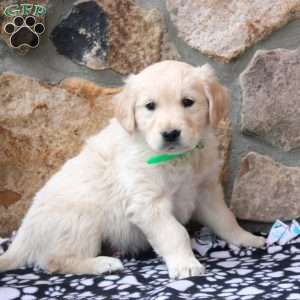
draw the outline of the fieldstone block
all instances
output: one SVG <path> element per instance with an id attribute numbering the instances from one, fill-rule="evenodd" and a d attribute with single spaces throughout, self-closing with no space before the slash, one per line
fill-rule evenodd
<path id="1" fill-rule="evenodd" d="M 34 194 L 63 163 L 67 159 L 76 155 L 87 137 L 95 133 L 107 124 L 112 115 L 112 110 L 111 96 L 120 90 L 116 88 L 104 88 L 97 86 L 91 82 L 79 79 L 67 79 L 58 85 L 52 86 L 25 76 L 8 73 L 3 73 L 0 77 L 0 197 L 0 236 L 8 234 L 17 228 L 31 201 Z"/>
<path id="2" fill-rule="evenodd" d="M 277 219 L 288 220 L 300 217 L 300 167 L 289 167 L 274 161 L 272 158 L 253 152 L 249 152 L 241 161 L 239 174 L 235 181 L 230 206 L 237 217 L 242 220 L 258 221 L 263 222 L 272 222 Z"/>
<path id="3" fill-rule="evenodd" d="M 177 28 L 179 36 L 190 46 L 198 50 L 207 55 L 223 62 L 228 62 L 242 53 L 248 48 L 274 31 L 283 26 L 291 20 L 300 17 L 300 0 L 266 0 L 262 1 L 234 0 L 223 1 L 211 0 L 193 1 L 195 0 L 167 0 L 167 7 L 171 14 L 171 18 L 175 24 Z"/>
<path id="4" fill-rule="evenodd" d="M 149 65 L 162 59 L 175 59 L 179 57 L 177 52 L 166 37 L 165 31 L 160 13 L 156 9 L 148 10 L 142 9 L 130 0 L 107 1 L 103 0 L 90 0 L 75 3 L 70 13 L 56 26 L 51 34 L 51 38 L 59 53 L 71 59 L 75 62 L 96 70 L 111 68 L 118 72 L 123 74 L 132 73 L 136 73 Z"/>
<path id="5" fill-rule="evenodd" d="M 300 146 L 300 79 L 300 49 L 295 50 L 277 49 L 266 51 L 258 51 L 247 68 L 240 76 L 240 80 L 242 91 L 242 99 L 241 126 L 244 133 L 251 133 L 256 135 L 273 145 L 279 147 L 285 151 L 297 148 Z"/>

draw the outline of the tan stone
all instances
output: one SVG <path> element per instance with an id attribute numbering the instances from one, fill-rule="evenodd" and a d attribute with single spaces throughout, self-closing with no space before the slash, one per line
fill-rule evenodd
<path id="1" fill-rule="evenodd" d="M 136 73 L 152 63 L 160 60 L 160 46 L 163 32 L 161 24 L 162 20 L 158 11 L 154 9 L 149 11 L 142 9 L 136 5 L 130 0 L 120 0 L 114 1 L 96 0 L 102 6 L 108 17 L 109 23 L 109 40 L 110 48 L 107 59 L 110 66 L 121 73 Z"/>
<path id="2" fill-rule="evenodd" d="M 272 222 L 277 219 L 288 220 L 300 217 L 300 167 L 289 167 L 274 161 L 272 158 L 253 152 L 249 152 L 241 161 L 239 174 L 235 181 L 230 206 L 237 217 L 242 220 L 266 222 Z"/>
<path id="3" fill-rule="evenodd" d="M 107 121 L 112 115 L 112 109 L 111 96 L 117 92 L 119 88 L 101 88 L 90 82 L 79 79 L 68 79 L 55 86 L 48 85 L 27 77 L 19 75 L 5 73 L 0 76 L 0 204 L 0 235 L 8 234 L 13 230 L 17 229 L 21 219 L 30 204 L 33 195 L 43 184 L 62 164 L 66 159 L 75 155 L 79 150 L 86 137 L 93 134 L 106 125 Z"/>
<path id="4" fill-rule="evenodd" d="M 238 56 L 255 43 L 286 24 L 292 19 L 299 18 L 300 12 L 300 0 L 254 0 L 250 1 L 246 0 L 230 0 L 226 1 L 214 0 L 203 0 L 199 1 L 191 0 L 167 0 L 167 7 L 171 13 L 171 17 L 177 28 L 179 36 L 190 46 L 198 50 L 207 55 L 223 62 L 228 62 L 232 59 Z"/>

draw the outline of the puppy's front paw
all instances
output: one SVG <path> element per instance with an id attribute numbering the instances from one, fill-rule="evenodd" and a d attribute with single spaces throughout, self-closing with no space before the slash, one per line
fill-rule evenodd
<path id="1" fill-rule="evenodd" d="M 205 272 L 205 267 L 194 257 L 177 257 L 169 261 L 168 265 L 169 277 L 172 279 L 180 279 L 188 277 L 195 276 L 203 275 Z"/>
<path id="2" fill-rule="evenodd" d="M 254 235 L 248 232 L 243 232 L 243 234 L 238 237 L 237 238 L 235 242 L 233 242 L 235 245 L 240 246 L 248 247 L 261 248 L 265 245 L 266 241 L 267 240 L 263 237 Z"/>

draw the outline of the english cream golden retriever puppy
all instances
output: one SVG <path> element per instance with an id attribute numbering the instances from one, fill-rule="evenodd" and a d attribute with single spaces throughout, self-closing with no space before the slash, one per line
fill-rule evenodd
<path id="1" fill-rule="evenodd" d="M 218 156 L 217 141 L 213 129 L 226 113 L 228 104 L 226 90 L 217 80 L 210 66 L 194 67 L 183 62 L 165 61 L 150 66 L 140 73 L 129 77 L 123 90 L 115 98 L 116 116 L 107 127 L 96 135 L 88 139 L 80 154 L 66 162 L 62 167 L 35 196 L 32 205 L 24 219 L 14 241 L 6 253 L 0 257 L 0 272 L 26 265 L 36 265 L 50 272 L 84 274 L 99 274 L 123 269 L 121 261 L 114 257 L 99 256 L 103 242 L 108 242 L 112 248 L 122 253 L 135 253 L 150 246 L 165 260 L 171 278 L 181 278 L 203 274 L 205 268 L 195 257 L 192 250 L 189 236 L 184 226 L 191 218 L 211 228 L 218 236 L 235 245 L 262 247 L 265 239 L 253 235 L 240 227 L 235 218 L 224 202 L 222 188 L 219 181 L 220 163 Z M 181 153 L 182 155 L 171 160 L 152 165 L 147 162 L 152 156 L 163 154 Z"/>

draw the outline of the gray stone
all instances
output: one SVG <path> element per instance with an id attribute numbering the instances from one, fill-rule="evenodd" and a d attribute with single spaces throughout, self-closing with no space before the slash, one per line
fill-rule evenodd
<path id="1" fill-rule="evenodd" d="M 241 74 L 240 78 L 243 102 L 242 107 L 241 125 L 243 133 L 251 133 L 256 135 L 272 144 L 281 148 L 286 151 L 296 148 L 300 146 L 300 79 L 300 49 L 296 50 L 277 49 L 268 51 L 258 51 L 245 71 Z"/>
<path id="2" fill-rule="evenodd" d="M 272 158 L 253 152 L 249 152 L 241 161 L 239 174 L 235 180 L 230 206 L 232 210 L 239 219 L 244 220 L 266 222 L 272 222 L 277 219 L 288 220 L 300 217 L 300 167 L 289 167 L 274 161 Z"/>
<path id="3" fill-rule="evenodd" d="M 300 7 L 300 0 L 294 0 L 234 0 L 223 1 L 215 0 L 203 0 L 199 1 L 191 0 L 167 0 L 167 5 L 168 9 L 171 13 L 171 17 L 177 28 L 179 36 L 190 46 L 202 52 L 223 62 L 228 62 L 242 53 L 256 42 L 283 26 L 291 20 L 299 17 Z"/>
<path id="4" fill-rule="evenodd" d="M 177 58 L 177 52 L 173 45 L 168 42 L 166 35 L 164 26 L 161 15 L 156 9 L 147 10 L 143 9 L 130 0 L 107 1 L 103 0 L 91 0 L 89 1 L 80 1 L 75 4 L 70 12 L 52 31 L 51 38 L 59 53 L 71 59 L 75 62 L 86 66 L 91 69 L 98 70 L 110 68 L 122 74 L 136 73 L 149 65 L 162 59 L 166 59 Z"/>

